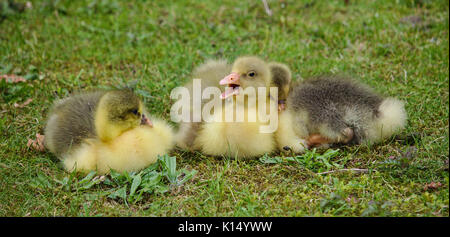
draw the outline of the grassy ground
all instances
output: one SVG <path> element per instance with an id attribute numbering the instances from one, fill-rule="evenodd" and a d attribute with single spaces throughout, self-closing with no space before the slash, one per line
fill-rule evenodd
<path id="1" fill-rule="evenodd" d="M 0 89 L 0 216 L 449 216 L 449 175 L 448 166 L 449 144 L 449 20 L 448 1 L 407 0 L 387 1 L 320 1 L 268 1 L 274 16 L 266 15 L 261 1 L 150 1 L 83 0 L 79 1 L 31 1 L 32 7 L 21 12 L 10 8 L 0 10 L 0 74 L 12 74 L 25 77 L 28 81 L 19 83 L 3 83 Z M 408 125 L 401 135 L 416 134 L 415 139 L 409 142 L 392 139 L 371 147 L 360 146 L 341 149 L 331 158 L 308 161 L 277 157 L 281 154 L 269 154 L 260 159 L 244 161 L 206 157 L 200 154 L 176 150 L 171 155 L 177 157 L 177 167 L 198 171 L 193 179 L 164 193 L 144 195 L 143 199 L 133 204 L 108 197 L 106 185 L 99 183 L 83 190 L 74 186 L 69 188 L 57 181 L 70 177 L 81 183 L 83 176 L 72 177 L 61 169 L 51 154 L 37 152 L 26 148 L 27 140 L 42 131 L 48 110 L 54 100 L 80 89 L 120 86 L 137 79 L 138 92 L 151 112 L 169 119 L 171 90 L 189 80 L 189 74 L 194 67 L 209 58 L 222 57 L 231 60 L 247 53 L 289 64 L 296 80 L 322 73 L 344 73 L 358 78 L 384 95 L 395 96 L 405 101 L 409 117 Z M 342 172 L 323 174 L 316 173 L 344 168 L 369 169 L 368 173 Z M 31 103 L 21 108 L 13 105 L 22 103 L 33 98 Z M 7 0 L 0 0 L 2 6 Z"/>

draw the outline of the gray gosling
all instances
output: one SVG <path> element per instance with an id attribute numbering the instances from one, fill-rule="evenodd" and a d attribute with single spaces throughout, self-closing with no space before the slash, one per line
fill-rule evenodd
<path id="1" fill-rule="evenodd" d="M 292 84 L 287 101 L 286 110 L 280 114 L 279 125 L 276 136 L 279 150 L 290 150 L 296 153 L 302 153 L 306 149 L 312 147 L 327 147 L 331 144 L 359 144 L 371 142 L 375 143 L 391 136 L 405 126 L 407 117 L 403 102 L 392 97 L 385 98 L 375 93 L 368 86 L 351 79 L 333 76 L 321 76 Z"/>

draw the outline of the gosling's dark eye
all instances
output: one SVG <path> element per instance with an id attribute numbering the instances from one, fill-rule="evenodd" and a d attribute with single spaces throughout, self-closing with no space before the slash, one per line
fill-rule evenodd
<path id="1" fill-rule="evenodd" d="M 254 71 L 250 71 L 247 75 L 250 77 L 252 77 L 256 76 L 256 73 Z"/>
<path id="2" fill-rule="evenodd" d="M 131 111 L 133 114 L 138 115 L 139 113 L 137 109 L 135 109 Z"/>

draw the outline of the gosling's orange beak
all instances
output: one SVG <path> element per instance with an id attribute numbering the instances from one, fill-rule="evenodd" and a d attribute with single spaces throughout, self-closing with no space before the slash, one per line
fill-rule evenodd
<path id="1" fill-rule="evenodd" d="M 146 115 L 142 114 L 141 121 L 141 125 L 147 125 L 151 127 L 153 127 L 153 125 L 150 119 L 145 116 Z"/>
<path id="2" fill-rule="evenodd" d="M 238 73 L 234 72 L 233 72 L 227 76 L 220 81 L 219 84 L 221 85 L 238 84 L 238 85 L 240 84 L 239 80 L 240 76 Z"/>
<path id="3" fill-rule="evenodd" d="M 238 73 L 234 72 L 233 72 L 227 76 L 220 81 L 219 84 L 222 85 L 227 85 L 227 86 L 224 93 L 222 93 L 221 98 L 224 99 L 230 97 L 230 96 L 239 94 L 240 82 L 240 76 Z"/>

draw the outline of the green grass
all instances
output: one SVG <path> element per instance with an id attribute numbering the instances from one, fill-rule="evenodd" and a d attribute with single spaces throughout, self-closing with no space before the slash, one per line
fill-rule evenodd
<path id="1" fill-rule="evenodd" d="M 91 0 L 69 1 L 48 1 L 31 1 L 33 8 L 22 11 L 0 9 L 0 74 L 13 74 L 25 77 L 28 81 L 20 83 L 0 83 L 0 216 L 449 216 L 449 173 L 448 169 L 449 141 L 449 1 L 414 0 L 374 1 L 322 1 L 269 1 L 274 16 L 266 15 L 261 1 L 145 1 Z M 196 169 L 194 177 L 181 184 L 169 185 L 169 178 L 160 177 L 167 190 L 144 193 L 138 201 L 130 189 L 137 176 L 130 176 L 111 186 L 94 176 L 82 181 L 85 177 L 64 172 L 51 154 L 28 150 L 27 140 L 43 130 L 47 113 L 53 101 L 81 89 L 119 87 L 137 81 L 138 93 L 152 113 L 168 119 L 171 105 L 170 91 L 190 79 L 189 74 L 195 66 L 210 58 L 222 57 L 232 61 L 238 56 L 250 54 L 289 64 L 296 80 L 324 73 L 342 73 L 356 77 L 386 96 L 394 96 L 405 101 L 409 118 L 407 128 L 399 135 L 418 134 L 414 140 L 408 143 L 393 139 L 371 146 L 358 146 L 341 149 L 335 153 L 310 152 L 303 156 L 284 156 L 280 154 L 269 154 L 255 160 L 245 161 L 208 157 L 201 154 L 175 150 L 170 155 L 177 158 L 177 168 L 187 173 Z M 363 172 L 346 171 L 318 174 L 329 171 L 355 168 L 367 170 Z M 14 103 L 22 103 L 29 98 L 34 100 L 24 108 L 15 108 Z M 127 186 L 126 190 L 111 196 L 108 190 Z M 428 185 L 433 182 L 442 184 L 434 189 Z M 110 181 L 120 176 L 107 176 Z"/>

